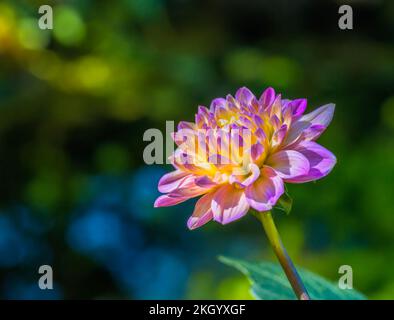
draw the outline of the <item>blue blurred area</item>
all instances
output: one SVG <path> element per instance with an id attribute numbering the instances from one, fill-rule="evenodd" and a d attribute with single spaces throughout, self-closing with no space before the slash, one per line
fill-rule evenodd
<path id="1" fill-rule="evenodd" d="M 131 214 L 142 221 L 149 221 L 162 216 L 162 213 L 154 208 L 152 204 L 160 194 L 157 189 L 158 182 L 162 175 L 166 173 L 160 166 L 147 166 L 136 170 L 127 187 L 127 204 Z"/>
<path id="2" fill-rule="evenodd" d="M 42 259 L 51 260 L 51 250 L 47 244 L 38 237 L 41 233 L 42 227 L 38 227 L 37 223 L 32 216 L 25 211 L 21 216 L 1 213 L 0 216 L 0 266 L 7 268 L 23 265 L 27 266 Z"/>
<path id="3" fill-rule="evenodd" d="M 12 267 L 24 262 L 27 259 L 29 251 L 28 248 L 28 243 L 22 234 L 17 230 L 8 217 L 4 216 L 0 216 L 0 257 L 1 255 L 0 264 L 3 267 Z"/>
<path id="4" fill-rule="evenodd" d="M 180 256 L 168 249 L 157 247 L 147 247 L 135 255 L 130 259 L 125 261 L 121 260 L 119 264 L 112 270 L 115 278 L 119 281 L 121 286 L 125 288 L 126 292 L 137 299 L 181 299 L 184 295 L 190 270 L 187 269 L 186 262 Z"/>
<path id="5" fill-rule="evenodd" d="M 61 289 L 59 289 L 58 284 L 54 283 L 53 289 L 41 290 L 37 284 L 37 282 L 30 282 L 26 281 L 16 278 L 11 277 L 4 282 L 2 290 L 4 299 L 8 299 L 15 300 L 13 299 L 28 300 L 56 300 L 61 299 L 64 297 Z"/>
<path id="6" fill-rule="evenodd" d="M 128 230 L 126 225 L 123 224 L 119 217 L 113 212 L 100 209 L 91 209 L 87 213 L 76 218 L 70 225 L 68 236 L 70 244 L 77 251 L 97 257 L 100 260 L 105 260 L 110 259 L 125 245 L 126 233 L 136 236 L 135 230 Z M 138 238 L 136 239 L 138 245 Z"/>

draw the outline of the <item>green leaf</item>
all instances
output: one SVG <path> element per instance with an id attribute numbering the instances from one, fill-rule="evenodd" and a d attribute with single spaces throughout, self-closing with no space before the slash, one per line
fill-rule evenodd
<path id="1" fill-rule="evenodd" d="M 251 290 L 256 299 L 267 300 L 295 300 L 296 297 L 280 265 L 275 263 L 267 262 L 251 262 L 220 256 L 219 260 L 225 264 L 233 267 L 237 269 L 247 276 L 252 285 Z M 353 289 L 349 289 L 345 290 L 341 289 L 336 285 L 309 271 L 297 268 L 300 275 L 310 295 L 312 300 L 362 300 L 367 298 L 365 296 Z"/>
<path id="2" fill-rule="evenodd" d="M 274 209 L 278 209 L 284 211 L 287 215 L 290 214 L 292 207 L 293 200 L 292 199 L 286 191 L 279 199 L 274 207 Z"/>

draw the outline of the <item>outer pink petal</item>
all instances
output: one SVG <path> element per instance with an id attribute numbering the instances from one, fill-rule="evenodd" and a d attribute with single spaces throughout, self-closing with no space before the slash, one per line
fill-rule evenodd
<path id="1" fill-rule="evenodd" d="M 231 185 L 225 185 L 218 190 L 215 194 L 213 198 L 212 203 L 213 219 L 218 222 L 222 224 L 226 224 L 238 219 L 245 215 L 249 209 L 249 205 L 247 201 L 243 190 L 235 187 Z"/>
<path id="2" fill-rule="evenodd" d="M 321 125 L 325 127 L 328 127 L 333 117 L 334 112 L 335 108 L 335 104 L 331 103 L 320 107 L 310 113 L 307 114 L 302 116 L 299 120 L 299 121 L 303 121 L 311 123 L 311 125 Z"/>
<path id="3" fill-rule="evenodd" d="M 302 140 L 314 141 L 315 140 L 325 131 L 326 127 L 322 125 L 317 124 L 311 126 L 306 130 L 304 130 L 303 134 L 303 138 Z"/>
<path id="4" fill-rule="evenodd" d="M 274 169 L 280 177 L 285 179 L 292 178 L 304 175 L 308 173 L 310 168 L 309 162 L 307 158 L 301 153 L 297 151 L 291 150 L 282 150 L 270 156 L 267 161 L 266 164 Z"/>
<path id="5" fill-rule="evenodd" d="M 292 124 L 288 132 L 287 136 L 285 140 L 285 144 L 288 145 L 293 143 L 302 135 L 302 140 L 309 140 L 316 139 L 327 127 L 330 123 L 334 114 L 335 106 L 334 104 L 328 104 L 319 108 L 308 114 L 304 115 Z"/>
<path id="6" fill-rule="evenodd" d="M 179 197 L 168 195 L 163 195 L 159 197 L 158 197 L 155 202 L 154 205 L 155 208 L 160 207 L 164 207 L 176 205 L 185 201 L 189 199 L 189 197 Z"/>
<path id="7" fill-rule="evenodd" d="M 203 194 L 208 192 L 213 187 L 201 187 L 197 185 L 194 182 L 186 187 L 185 187 L 177 189 L 170 193 L 169 196 L 180 197 L 194 198 L 195 197 Z"/>
<path id="8" fill-rule="evenodd" d="M 192 215 L 188 220 L 187 224 L 188 228 L 192 230 L 197 228 L 212 220 L 213 216 L 213 213 L 211 209 L 211 203 L 215 192 L 210 192 L 199 199 L 196 203 L 193 214 Z"/>
<path id="9" fill-rule="evenodd" d="M 255 183 L 247 187 L 245 192 L 248 203 L 255 209 L 259 211 L 266 211 L 271 210 L 276 203 L 280 197 L 284 192 L 284 185 L 283 181 L 275 171 L 271 168 L 267 167 L 263 167 L 260 177 Z"/>
<path id="10" fill-rule="evenodd" d="M 155 207 L 170 206 L 178 204 L 187 200 L 201 195 L 208 192 L 213 188 L 203 188 L 196 185 L 195 186 L 194 182 L 186 187 L 176 189 L 169 194 L 163 195 L 156 199 L 154 206 Z"/>
<path id="11" fill-rule="evenodd" d="M 305 141 L 298 144 L 295 148 L 298 152 L 303 154 L 309 161 L 310 169 L 307 174 L 298 177 L 284 180 L 287 182 L 296 183 L 300 183 L 312 181 L 317 180 L 325 176 L 332 170 L 336 163 L 336 157 L 331 152 L 315 142 L 311 141 Z"/>
<path id="12" fill-rule="evenodd" d="M 178 170 L 171 172 L 164 175 L 159 181 L 158 186 L 158 190 L 162 193 L 168 193 L 173 191 L 176 189 L 181 187 L 189 182 L 192 182 L 194 179 L 193 175 L 187 172 L 179 170 Z"/>

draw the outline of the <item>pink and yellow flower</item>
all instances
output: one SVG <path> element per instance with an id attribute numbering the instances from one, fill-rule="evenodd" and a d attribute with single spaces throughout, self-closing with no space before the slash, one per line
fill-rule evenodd
<path id="1" fill-rule="evenodd" d="M 163 176 L 159 182 L 159 191 L 166 194 L 155 200 L 155 207 L 172 206 L 198 196 L 202 196 L 196 203 L 194 211 L 187 224 L 191 230 L 199 227 L 211 220 L 226 224 L 242 217 L 252 208 L 260 212 L 271 210 L 284 192 L 284 183 L 301 183 L 317 180 L 327 175 L 335 165 L 337 159 L 331 152 L 315 142 L 331 121 L 335 108 L 334 104 L 327 104 L 308 114 L 304 114 L 307 104 L 307 99 L 285 100 L 271 88 L 266 89 L 258 100 L 249 89 L 243 87 L 236 92 L 235 98 L 229 94 L 226 98 L 213 99 L 209 109 L 200 105 L 194 122 L 180 122 L 177 131 L 173 135 L 177 148 L 171 157 L 171 161 L 176 170 Z"/>

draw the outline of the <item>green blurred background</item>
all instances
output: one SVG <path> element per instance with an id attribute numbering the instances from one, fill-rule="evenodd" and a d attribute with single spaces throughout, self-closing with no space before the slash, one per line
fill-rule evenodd
<path id="1" fill-rule="evenodd" d="M 339 280 L 338 267 L 345 264 L 353 266 L 354 287 L 372 299 L 394 299 L 394 200 L 394 1 L 350 1 L 354 14 L 354 30 L 342 31 L 337 27 L 339 2 L 333 1 L 192 0 L 46 1 L 54 9 L 54 29 L 42 31 L 37 27 L 39 1 L 0 1 L 0 297 L 10 299 L 131 298 L 202 298 L 225 299 L 250 298 L 247 279 L 216 260 L 219 254 L 254 260 L 274 258 L 258 222 L 251 216 L 224 227 L 214 223 L 190 233 L 185 226 L 193 207 L 193 201 L 171 208 L 153 209 L 159 177 L 171 167 L 143 165 L 142 152 L 147 143 L 142 141 L 143 132 L 150 127 L 164 129 L 166 120 L 192 120 L 198 104 L 208 105 L 213 98 L 236 92 L 237 88 L 246 85 L 258 95 L 269 85 L 288 98 L 307 97 L 310 110 L 333 101 L 337 106 L 333 122 L 319 141 L 337 155 L 338 163 L 330 176 L 315 183 L 288 186 L 295 203 L 291 215 L 276 214 L 277 224 L 290 254 L 296 263 L 334 281 Z M 38 266 L 51 264 L 54 274 L 54 290 L 38 290 Z"/>

